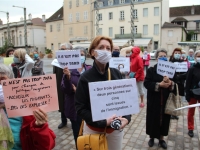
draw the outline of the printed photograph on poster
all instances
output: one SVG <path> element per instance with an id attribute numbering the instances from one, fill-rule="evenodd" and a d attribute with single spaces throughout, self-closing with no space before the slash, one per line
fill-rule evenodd
<path id="1" fill-rule="evenodd" d="M 115 58 L 111 58 L 109 63 L 109 67 L 111 68 L 115 68 L 122 72 L 130 72 L 130 58 L 122 57 L 119 57 Z"/>
<path id="2" fill-rule="evenodd" d="M 56 57 L 58 61 L 58 62 L 62 68 L 68 67 L 68 69 L 76 69 L 81 68 L 81 55 L 80 50 L 60 50 L 56 51 Z"/>
<path id="3" fill-rule="evenodd" d="M 158 60 L 157 67 L 157 74 L 161 75 L 162 76 L 166 76 L 170 78 L 173 78 L 176 70 L 176 64 L 175 64 L 171 62 L 160 60 Z"/>
<path id="4" fill-rule="evenodd" d="M 45 75 L 41 76 L 37 76 L 25 78 L 20 78 L 5 80 L 3 80 L 1 84 L 2 84 L 4 96 L 5 106 L 9 118 L 10 117 L 15 117 L 33 115 L 33 110 L 40 108 L 44 111 L 47 112 L 54 111 L 58 110 L 58 99 L 57 95 L 56 76 L 54 75 Z M 49 92 L 52 91 L 54 92 Z"/>
<path id="5" fill-rule="evenodd" d="M 90 101 L 93 121 L 96 121 L 106 119 L 111 116 L 115 114 L 117 115 L 115 116 L 121 116 L 140 113 L 139 112 L 139 107 L 138 94 L 135 77 L 134 79 L 113 80 L 109 81 L 97 82 L 93 82 L 89 83 Z"/>
<path id="6" fill-rule="evenodd" d="M 174 62 L 175 65 L 176 63 L 176 72 L 187 72 L 188 70 L 188 63 L 186 62 Z"/>

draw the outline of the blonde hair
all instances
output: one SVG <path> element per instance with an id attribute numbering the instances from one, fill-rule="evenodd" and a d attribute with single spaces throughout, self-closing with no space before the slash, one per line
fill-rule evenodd
<path id="1" fill-rule="evenodd" d="M 21 49 L 16 49 L 14 52 L 14 56 L 18 57 L 20 61 L 24 61 L 25 60 L 25 56 L 27 53 L 25 49 L 19 48 Z"/>

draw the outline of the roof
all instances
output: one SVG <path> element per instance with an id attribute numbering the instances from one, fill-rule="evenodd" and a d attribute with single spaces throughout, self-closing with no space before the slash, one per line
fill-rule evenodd
<path id="1" fill-rule="evenodd" d="M 63 20 L 63 7 L 62 7 L 57 11 L 50 17 L 46 20 L 46 24 L 48 22 L 51 22 L 59 20 Z"/>
<path id="2" fill-rule="evenodd" d="M 199 15 L 200 15 L 200 5 L 194 5 L 192 6 L 187 6 L 175 7 L 171 7 L 170 10 L 170 17 L 183 16 Z M 193 6 L 195 10 L 194 14 L 191 14 L 191 10 Z"/>
<path id="3" fill-rule="evenodd" d="M 33 25 L 40 26 L 45 26 L 46 23 L 44 22 L 43 21 L 41 18 L 33 18 L 31 21 Z"/>
<path id="4" fill-rule="evenodd" d="M 171 23 L 165 22 L 162 27 L 163 28 L 182 28 L 182 26 L 180 25 L 175 24 Z"/>
<path id="5" fill-rule="evenodd" d="M 176 18 L 171 22 L 187 22 L 189 21 L 182 17 L 178 17 Z"/>

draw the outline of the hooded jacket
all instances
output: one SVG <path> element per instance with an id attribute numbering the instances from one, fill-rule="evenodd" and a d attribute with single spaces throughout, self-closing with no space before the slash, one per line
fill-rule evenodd
<path id="1" fill-rule="evenodd" d="M 136 75 L 135 74 L 136 81 L 144 81 L 144 73 L 143 66 L 144 68 L 143 63 L 143 61 L 139 54 L 140 54 L 140 48 L 138 47 L 133 47 L 132 50 L 131 60 L 131 64 L 130 69 L 132 73 L 133 71 Z"/>

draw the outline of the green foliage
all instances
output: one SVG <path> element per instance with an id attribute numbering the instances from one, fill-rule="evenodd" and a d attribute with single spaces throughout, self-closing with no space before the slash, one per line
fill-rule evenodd
<path id="1" fill-rule="evenodd" d="M 191 32 L 187 33 L 186 41 L 191 41 L 192 36 L 194 33 L 194 31 L 189 31 Z"/>
<path id="2" fill-rule="evenodd" d="M 0 47 L 0 55 L 2 55 L 6 53 L 7 49 L 12 48 L 14 45 L 13 44 L 8 42 L 8 40 L 5 40 L 3 47 Z"/>
<path id="3" fill-rule="evenodd" d="M 52 50 L 50 49 L 46 49 L 45 52 L 47 54 L 52 54 Z"/>
<path id="4" fill-rule="evenodd" d="M 144 47 L 140 46 L 140 49 L 143 53 L 144 51 Z"/>

